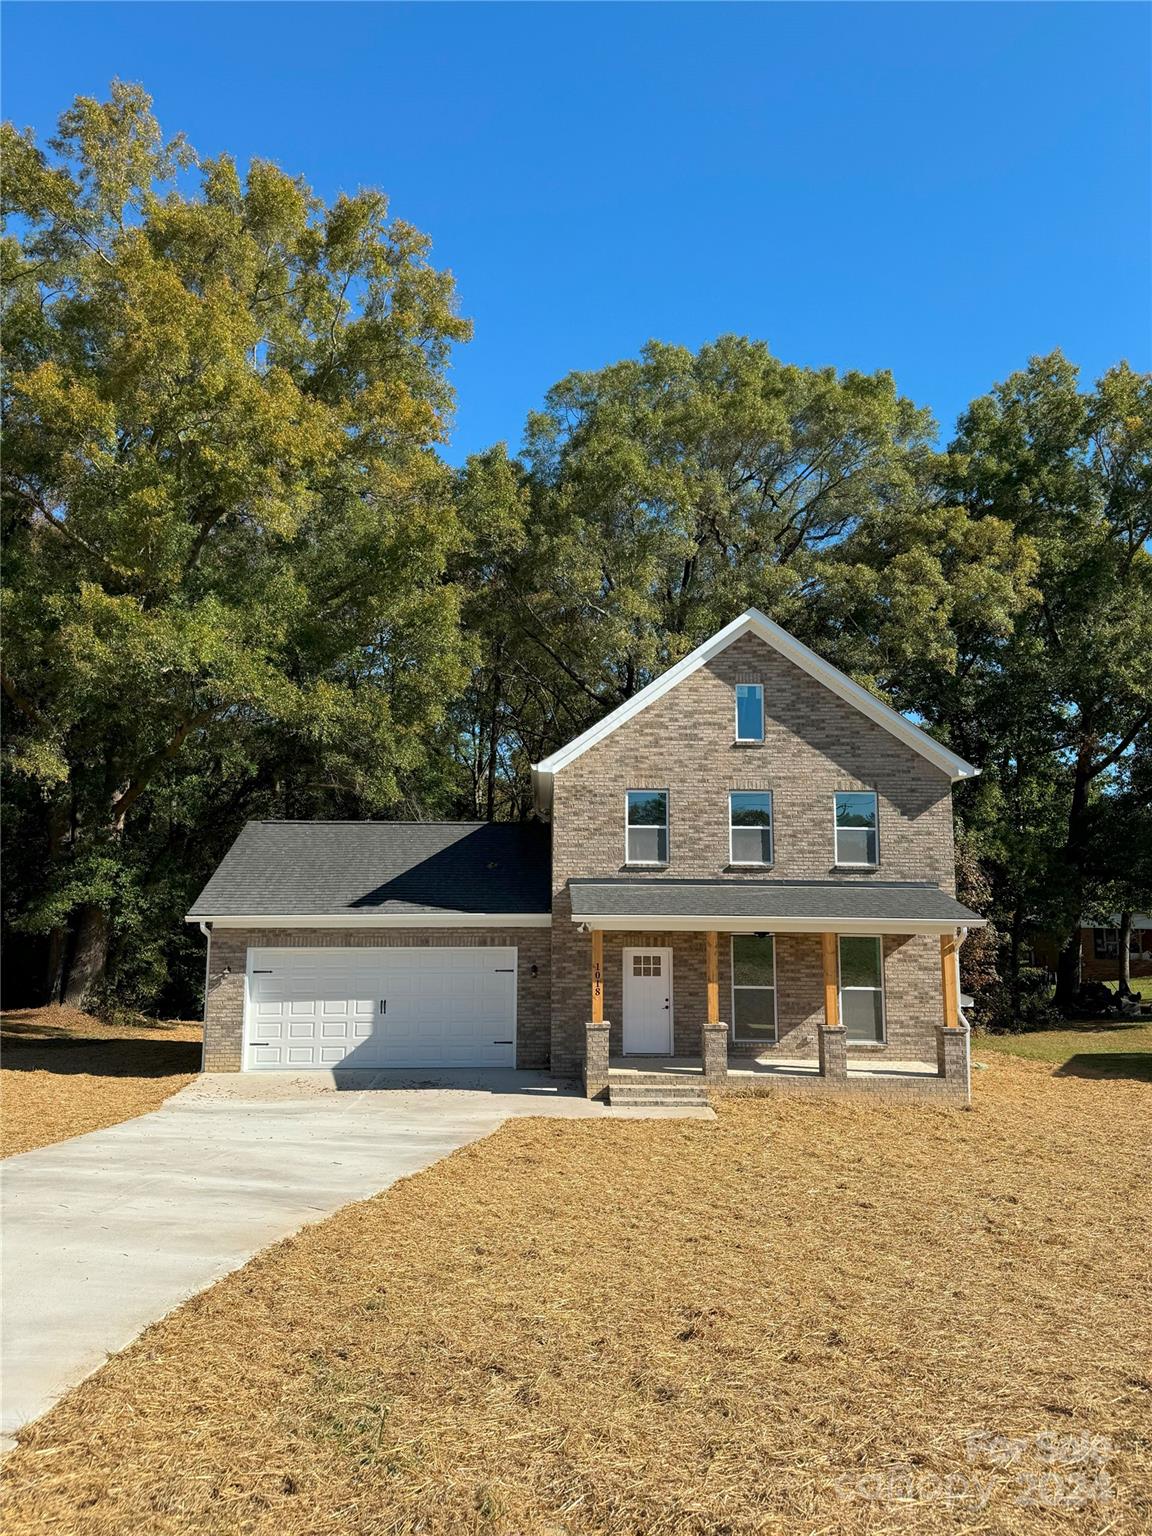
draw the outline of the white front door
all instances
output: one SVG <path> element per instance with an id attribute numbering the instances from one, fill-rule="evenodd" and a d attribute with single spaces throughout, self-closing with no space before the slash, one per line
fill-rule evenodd
<path id="1" fill-rule="evenodd" d="M 672 952 L 670 948 L 626 948 L 623 952 L 623 1047 L 625 1054 L 667 1054 L 671 1053 L 673 1035 Z"/>

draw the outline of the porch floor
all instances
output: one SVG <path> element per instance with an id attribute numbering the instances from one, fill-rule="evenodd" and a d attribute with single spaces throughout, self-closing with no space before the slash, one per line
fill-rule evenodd
<path id="1" fill-rule="evenodd" d="M 700 1058 L 667 1056 L 625 1056 L 609 1058 L 609 1077 L 619 1082 L 637 1082 L 653 1078 L 684 1077 L 689 1081 L 704 1074 Z M 745 1079 L 784 1077 L 820 1078 L 819 1064 L 813 1059 L 774 1057 L 769 1059 L 743 1058 L 729 1059 L 728 1078 Z M 919 1061 L 877 1060 L 848 1057 L 847 1076 L 871 1079 L 936 1078 L 939 1073 L 935 1064 Z"/>

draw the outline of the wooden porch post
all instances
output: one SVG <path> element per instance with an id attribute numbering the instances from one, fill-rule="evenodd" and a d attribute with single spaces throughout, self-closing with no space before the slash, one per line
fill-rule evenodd
<path id="1" fill-rule="evenodd" d="M 949 1028 L 959 1028 L 957 972 L 957 941 L 955 935 L 943 934 L 940 940 L 942 992 L 944 1024 Z"/>
<path id="2" fill-rule="evenodd" d="M 711 1025 L 719 1023 L 720 1019 L 718 973 L 718 933 L 710 930 L 706 935 L 706 979 L 707 1001 L 707 1023 Z"/>
<path id="3" fill-rule="evenodd" d="M 591 935 L 592 947 L 592 1001 L 591 1022 L 598 1024 L 603 1022 L 603 930 L 593 930 Z"/>
<path id="4" fill-rule="evenodd" d="M 839 1028 L 838 939 L 835 933 L 824 932 L 822 936 L 822 944 L 825 1026 L 829 1028 Z"/>

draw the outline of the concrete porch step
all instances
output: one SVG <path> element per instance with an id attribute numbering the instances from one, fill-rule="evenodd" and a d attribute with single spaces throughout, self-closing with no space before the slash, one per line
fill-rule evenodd
<path id="1" fill-rule="evenodd" d="M 706 1090 L 702 1083 L 666 1081 L 660 1083 L 644 1082 L 609 1082 L 608 1101 L 613 1107 L 669 1107 L 708 1106 L 709 1102 Z"/>

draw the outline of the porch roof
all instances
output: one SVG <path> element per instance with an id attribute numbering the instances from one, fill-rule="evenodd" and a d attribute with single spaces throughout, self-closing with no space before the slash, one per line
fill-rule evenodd
<path id="1" fill-rule="evenodd" d="M 692 880 L 654 877 L 642 879 L 570 879 L 573 921 L 593 929 L 634 931 L 719 930 L 741 932 L 952 933 L 959 927 L 981 927 L 987 922 L 934 884 L 925 882 L 825 881 L 717 879 Z"/>

